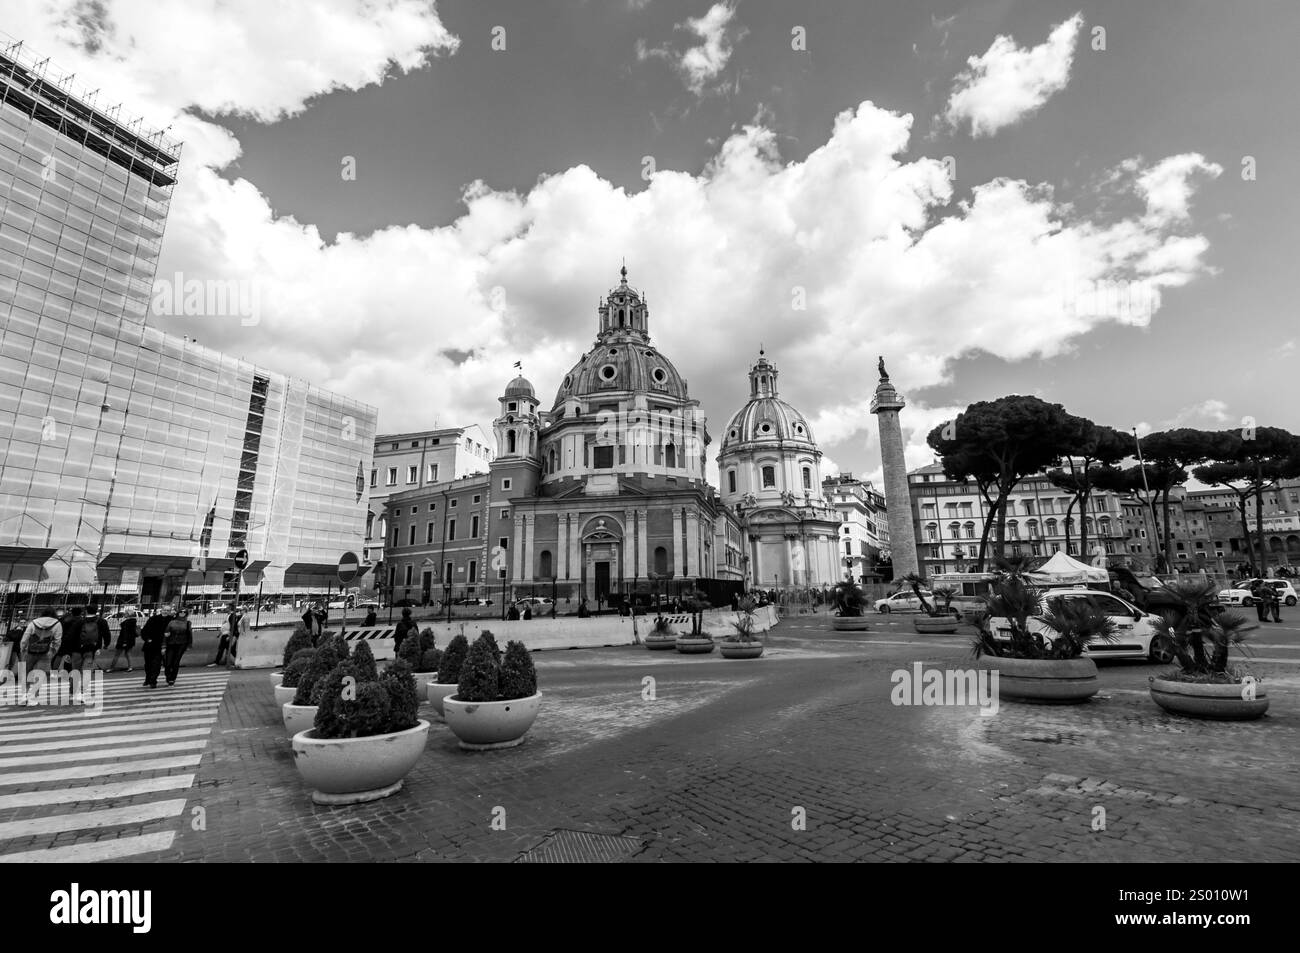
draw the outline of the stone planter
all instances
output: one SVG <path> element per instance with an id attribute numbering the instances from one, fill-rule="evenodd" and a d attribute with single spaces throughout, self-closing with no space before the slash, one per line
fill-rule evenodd
<path id="1" fill-rule="evenodd" d="M 404 731 L 359 738 L 333 739 L 317 738 L 315 727 L 297 734 L 292 739 L 295 764 L 307 785 L 313 789 L 312 799 L 315 803 L 332 805 L 357 803 L 375 800 L 391 795 L 401 788 L 405 776 L 415 765 L 424 751 L 430 724 L 422 720 L 414 727 Z"/>
<path id="2" fill-rule="evenodd" d="M 292 737 L 300 732 L 313 728 L 318 706 L 306 705 L 295 705 L 291 703 L 287 703 L 282 706 L 282 717 L 288 735 Z"/>
<path id="3" fill-rule="evenodd" d="M 426 693 L 429 702 L 440 717 L 445 717 L 444 702 L 446 697 L 455 693 L 458 687 L 457 683 L 439 683 L 435 681 L 430 681 L 427 686 Z"/>
<path id="4" fill-rule="evenodd" d="M 542 695 L 540 691 L 526 698 L 489 702 L 463 702 L 452 694 L 443 699 L 443 707 L 447 725 L 458 738 L 460 748 L 468 750 L 486 750 L 512 747 L 522 744 L 539 711 Z"/>
<path id="5" fill-rule="evenodd" d="M 696 637 L 682 634 L 675 639 L 674 647 L 681 654 L 707 654 L 712 652 L 715 644 L 712 638 L 705 636 Z"/>
<path id="6" fill-rule="evenodd" d="M 282 685 L 276 685 L 274 689 L 276 704 L 283 705 L 292 702 L 297 692 L 297 687 L 286 687 Z"/>
<path id="7" fill-rule="evenodd" d="M 436 670 L 431 672 L 418 672 L 412 673 L 416 683 L 418 697 L 422 700 L 428 699 L 428 685 L 436 681 L 437 674 Z"/>
<path id="8" fill-rule="evenodd" d="M 999 672 L 998 694 L 1000 699 L 1045 704 L 1070 704 L 1084 702 L 1098 692 L 1100 684 L 1094 660 L 1085 657 L 1065 660 L 1018 659 L 981 655 L 978 662 L 978 669 Z"/>
<path id="9" fill-rule="evenodd" d="M 1269 700 L 1261 683 L 1255 683 L 1254 699 L 1243 698 L 1243 687 L 1242 683 L 1222 684 L 1183 682 L 1152 676 L 1150 680 L 1150 696 L 1163 710 L 1184 716 L 1218 720 L 1249 720 L 1261 717 L 1269 708 Z"/>
<path id="10" fill-rule="evenodd" d="M 956 617 L 950 615 L 937 617 L 923 616 L 916 616 L 913 621 L 915 631 L 922 634 L 949 634 L 956 633 L 959 621 Z"/>
<path id="11" fill-rule="evenodd" d="M 270 673 L 270 676 L 273 688 L 279 686 L 283 678 L 283 671 L 277 671 Z"/>
<path id="12" fill-rule="evenodd" d="M 863 616 L 833 616 L 831 619 L 833 631 L 869 631 L 869 622 L 867 617 Z"/>
<path id="13" fill-rule="evenodd" d="M 644 641 L 647 649 L 652 650 L 673 650 L 676 646 L 677 637 L 676 633 L 658 634 L 653 633 L 646 636 Z"/>
<path id="14" fill-rule="evenodd" d="M 745 642 L 724 640 L 720 644 L 720 652 L 723 657 L 729 659 L 754 659 L 762 656 L 764 647 L 762 642 L 757 641 Z"/>

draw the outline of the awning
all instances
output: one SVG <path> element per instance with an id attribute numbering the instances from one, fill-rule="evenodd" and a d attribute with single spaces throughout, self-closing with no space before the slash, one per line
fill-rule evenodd
<path id="1" fill-rule="evenodd" d="M 57 551 L 53 548 L 41 548 L 17 546 L 0 546 L 0 568 L 15 568 L 19 567 L 36 568 L 43 566 Z"/>
<path id="2" fill-rule="evenodd" d="M 152 572 L 166 574 L 190 569 L 194 557 L 171 554 L 145 553 L 108 553 L 97 564 L 98 571 L 127 571 Z"/>
<path id="3" fill-rule="evenodd" d="M 322 563 L 298 562 L 291 565 L 285 569 L 284 586 L 314 587 L 339 586 L 338 565 L 334 563 Z M 360 579 L 371 567 L 366 565 L 360 565 L 355 578 Z"/>

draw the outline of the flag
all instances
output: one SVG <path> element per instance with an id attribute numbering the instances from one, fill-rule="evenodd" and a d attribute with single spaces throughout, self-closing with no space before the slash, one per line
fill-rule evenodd
<path id="1" fill-rule="evenodd" d="M 522 362 L 520 361 L 516 361 L 513 366 L 518 369 L 522 370 Z"/>

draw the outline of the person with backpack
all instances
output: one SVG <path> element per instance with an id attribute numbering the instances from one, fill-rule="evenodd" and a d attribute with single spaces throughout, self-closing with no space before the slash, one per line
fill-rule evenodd
<path id="1" fill-rule="evenodd" d="M 402 643 L 408 635 L 414 633 L 418 634 L 418 628 L 412 617 L 412 610 L 405 607 L 402 611 L 402 617 L 397 624 L 394 631 L 394 653 L 396 657 Z"/>
<path id="2" fill-rule="evenodd" d="M 144 624 L 141 630 L 142 653 L 144 658 L 145 678 L 143 687 L 156 689 L 159 672 L 162 666 L 166 630 L 173 617 L 164 611 L 158 610 Z"/>
<path id="3" fill-rule="evenodd" d="M 80 651 L 81 633 L 84 623 L 84 610 L 79 606 L 74 606 L 68 613 L 61 616 L 60 621 L 63 635 L 60 648 L 53 657 L 52 664 L 55 670 L 62 669 L 69 672 L 72 668 L 71 655 Z"/>
<path id="4" fill-rule="evenodd" d="M 52 615 L 44 615 L 31 621 L 25 629 L 19 645 L 19 652 L 28 674 L 41 667 L 49 677 L 51 673 L 51 659 L 59 655 L 63 637 L 63 630 L 60 621 Z M 37 703 L 34 692 L 23 700 L 23 704 L 32 705 Z"/>
<path id="5" fill-rule="evenodd" d="M 183 609 L 166 625 L 164 669 L 167 685 L 174 686 L 183 654 L 193 643 L 193 634 L 187 611 Z"/>
<path id="6" fill-rule="evenodd" d="M 133 672 L 130 656 L 130 650 L 134 647 L 138 632 L 137 621 L 133 610 L 127 610 L 120 626 L 115 655 L 106 671 L 110 673 L 116 671 L 116 666 L 119 659 L 125 658 L 128 673 Z"/>

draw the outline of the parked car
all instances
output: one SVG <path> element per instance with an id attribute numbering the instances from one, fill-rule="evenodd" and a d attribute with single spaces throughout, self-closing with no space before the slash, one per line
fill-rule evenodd
<path id="1" fill-rule="evenodd" d="M 111 617 L 114 619 L 120 619 L 126 616 L 128 612 L 138 616 L 140 613 L 140 608 L 135 605 L 123 605 L 113 612 Z"/>
<path id="2" fill-rule="evenodd" d="M 1233 588 L 1220 591 L 1218 597 L 1225 605 L 1246 607 L 1254 606 L 1257 600 L 1251 595 L 1250 589 L 1258 582 L 1262 582 L 1275 590 L 1281 602 L 1288 606 L 1295 606 L 1298 600 L 1296 591 L 1289 581 L 1278 579 L 1257 579 L 1245 580 L 1237 584 Z"/>
<path id="3" fill-rule="evenodd" d="M 514 606 L 521 609 L 526 605 L 536 608 L 542 606 L 548 607 L 553 604 L 553 600 L 548 597 L 526 597 L 515 601 Z"/>
<path id="4" fill-rule="evenodd" d="M 921 606 L 920 601 L 912 591 L 908 589 L 878 600 L 874 604 L 875 610 L 880 613 L 903 611 L 921 612 Z M 932 598 L 932 594 L 923 588 L 922 593 L 929 602 Z"/>
<path id="5" fill-rule="evenodd" d="M 1028 619 L 1030 633 L 1041 633 L 1046 641 L 1051 642 L 1053 631 L 1041 618 L 1050 599 L 1086 600 L 1109 616 L 1115 624 L 1117 639 L 1112 642 L 1096 642 L 1085 648 L 1084 654 L 1093 658 L 1147 659 L 1163 664 L 1173 660 L 1172 648 L 1164 637 L 1157 637 L 1156 616 L 1115 595 L 1084 587 L 1065 587 L 1043 591 L 1039 611 Z M 991 617 L 989 621 L 990 630 L 998 641 L 1010 641 L 1010 621 L 1004 617 Z"/>
<path id="6" fill-rule="evenodd" d="M 490 606 L 494 602 L 489 598 L 478 598 L 466 597 L 454 601 L 452 605 L 473 606 Z"/>

